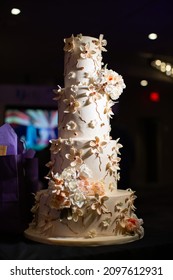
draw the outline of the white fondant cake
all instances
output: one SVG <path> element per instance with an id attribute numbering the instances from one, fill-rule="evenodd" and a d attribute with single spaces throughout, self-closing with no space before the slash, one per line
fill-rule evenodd
<path id="1" fill-rule="evenodd" d="M 117 183 L 120 178 L 120 148 L 123 146 L 119 143 L 119 139 L 112 140 L 110 136 L 110 118 L 113 116 L 112 107 L 121 94 L 125 86 L 122 76 L 103 65 L 101 52 L 106 51 L 105 47 L 107 43 L 102 34 L 98 39 L 79 34 L 76 37 L 72 36 L 64 40 L 65 44 L 64 49 L 65 54 L 64 71 L 64 80 L 65 84 L 64 88 L 59 87 L 55 92 L 58 103 L 58 127 L 59 139 L 51 139 L 51 159 L 47 166 L 51 169 L 47 175 L 48 183 L 48 189 L 39 191 L 35 197 L 35 204 L 32 209 L 34 216 L 33 220 L 29 227 L 25 232 L 26 236 L 34 240 L 46 243 L 74 245 L 78 246 L 83 245 L 102 245 L 109 244 L 124 243 L 139 239 L 143 236 L 142 219 L 138 219 L 135 213 L 134 200 L 136 197 L 132 190 L 117 190 Z"/>

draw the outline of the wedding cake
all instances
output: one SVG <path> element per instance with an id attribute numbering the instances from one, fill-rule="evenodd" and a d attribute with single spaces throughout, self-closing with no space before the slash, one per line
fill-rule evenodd
<path id="1" fill-rule="evenodd" d="M 125 87 L 124 81 L 121 75 L 107 68 L 107 65 L 103 65 L 102 58 L 102 51 L 106 51 L 105 47 L 107 43 L 102 34 L 98 39 L 80 34 L 75 37 L 73 35 L 69 38 L 64 39 L 64 51 L 65 55 L 64 60 L 64 87 L 59 87 L 54 91 L 58 106 L 58 139 L 51 139 L 50 156 L 50 160 L 47 164 L 49 171 L 46 177 L 48 180 L 48 188 L 37 192 L 35 196 L 35 204 L 31 210 L 33 213 L 33 220 L 24 234 L 29 238 L 44 243 L 80 246 L 86 245 L 91 246 L 124 243 L 130 242 L 139 239 L 143 237 L 144 231 L 142 226 L 143 221 L 136 216 L 134 202 L 136 198 L 135 192 L 130 189 L 124 190 L 118 190 L 117 183 L 120 178 L 120 151 L 122 147 L 119 141 L 120 139 L 112 140 L 110 136 L 110 119 L 113 115 L 112 107 L 118 99 Z"/>

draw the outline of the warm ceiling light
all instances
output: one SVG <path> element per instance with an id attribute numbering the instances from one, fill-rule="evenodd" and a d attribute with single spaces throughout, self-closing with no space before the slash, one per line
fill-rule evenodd
<path id="1" fill-rule="evenodd" d="M 148 85 L 148 81 L 146 80 L 141 80 L 140 84 L 142 84 L 140 85 L 144 87 Z"/>
<path id="2" fill-rule="evenodd" d="M 148 36 L 149 39 L 152 40 L 158 39 L 157 38 L 157 34 L 155 33 L 150 33 Z"/>
<path id="3" fill-rule="evenodd" d="M 11 11 L 12 16 L 13 15 L 17 15 L 20 14 L 21 11 L 19 11 L 21 10 L 17 8 L 13 8 Z"/>
<path id="4" fill-rule="evenodd" d="M 151 60 L 151 65 L 154 69 L 155 68 L 161 72 L 173 78 L 173 64 L 172 64 L 169 62 L 161 61 L 160 59 L 156 59 L 152 61 Z"/>

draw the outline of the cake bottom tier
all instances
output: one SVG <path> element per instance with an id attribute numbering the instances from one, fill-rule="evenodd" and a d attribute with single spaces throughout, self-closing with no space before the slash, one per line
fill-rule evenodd
<path id="1" fill-rule="evenodd" d="M 66 214 L 69 210 L 67 207 L 65 211 L 61 209 L 58 210 L 50 207 L 50 196 L 48 190 L 41 191 L 39 200 L 35 208 L 35 216 L 33 221 L 25 232 L 25 236 L 30 239 L 43 243 L 79 246 L 99 246 L 113 244 L 119 244 L 131 242 L 143 238 L 144 232 L 142 225 L 143 223 L 142 219 L 138 219 L 134 212 L 135 208 L 133 204 L 135 197 L 134 193 L 130 190 L 117 190 L 108 197 L 105 196 L 101 197 L 88 197 L 87 203 L 79 209 L 77 213 Z"/>

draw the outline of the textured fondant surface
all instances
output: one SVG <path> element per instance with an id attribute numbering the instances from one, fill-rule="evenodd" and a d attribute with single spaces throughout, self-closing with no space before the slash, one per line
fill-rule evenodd
<path id="1" fill-rule="evenodd" d="M 123 243 L 133 241 L 142 237 L 144 233 L 142 225 L 142 219 L 138 219 L 135 213 L 134 201 L 136 197 L 132 190 L 117 190 L 117 183 L 120 178 L 120 149 L 122 146 L 118 139 L 114 140 L 110 139 L 110 119 L 113 115 L 112 107 L 117 101 L 125 86 L 122 76 L 112 70 L 107 69 L 107 65 L 103 66 L 102 59 L 102 51 L 106 51 L 105 47 L 107 43 L 102 34 L 98 39 L 80 34 L 75 37 L 73 35 L 69 38 L 64 39 L 65 44 L 64 49 L 65 53 L 64 64 L 64 88 L 59 87 L 55 92 L 58 105 L 58 129 L 59 139 L 51 139 L 50 158 L 50 162 L 46 165 L 50 168 L 47 175 L 48 183 L 48 188 L 37 193 L 35 197 L 35 204 L 32 209 L 34 217 L 32 222 L 29 228 L 26 232 L 26 236 L 41 242 L 48 243 L 58 244 L 64 241 L 68 245 L 72 244 L 78 246 L 85 244 L 91 246 Z"/>

